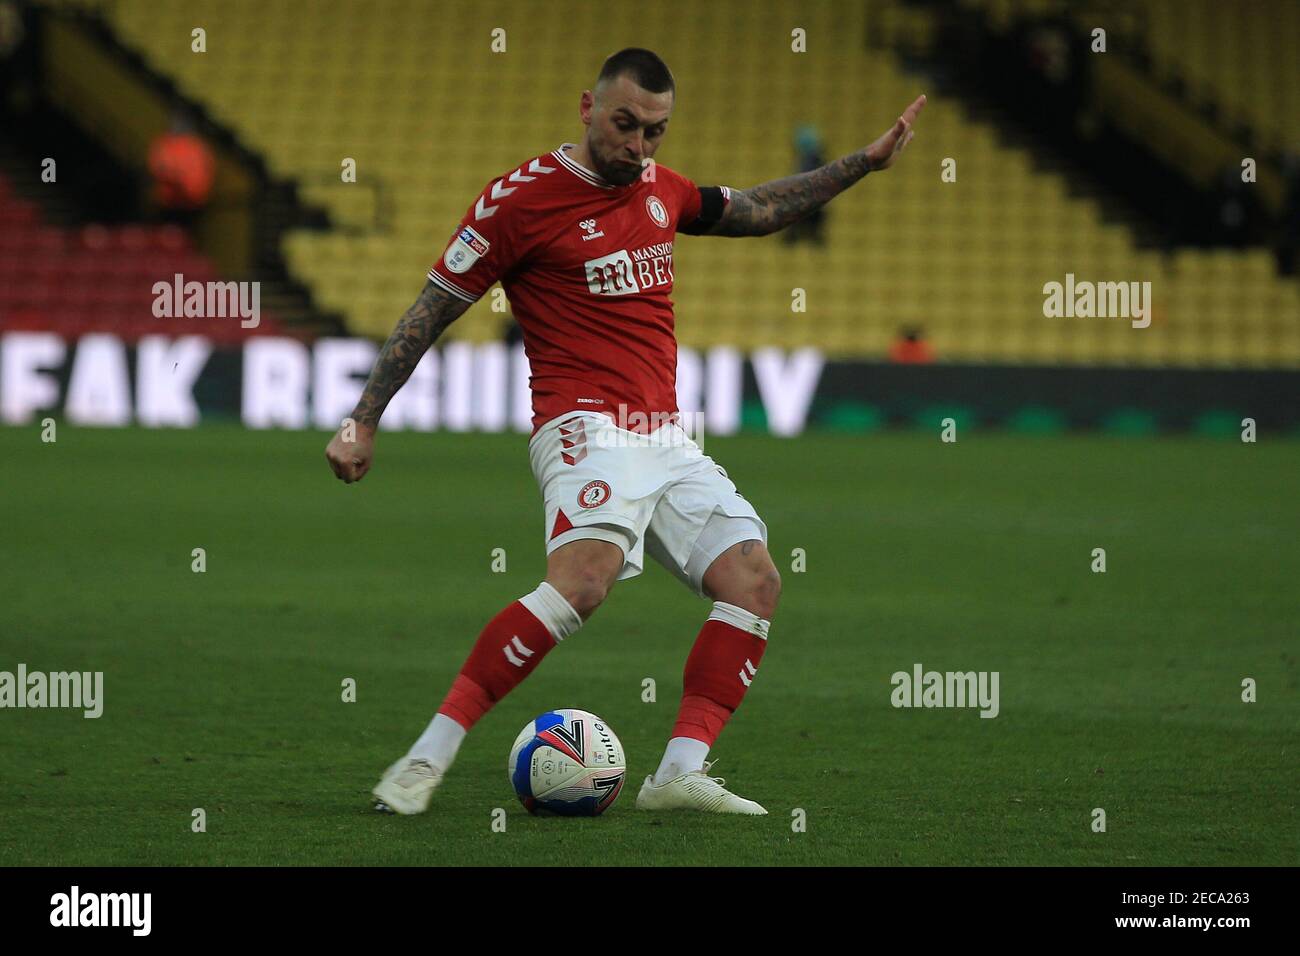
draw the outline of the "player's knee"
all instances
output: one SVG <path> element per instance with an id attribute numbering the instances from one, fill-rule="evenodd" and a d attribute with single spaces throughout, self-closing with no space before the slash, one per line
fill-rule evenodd
<path id="1" fill-rule="evenodd" d="M 776 568 L 769 563 L 766 567 L 753 569 L 735 581 L 736 587 L 720 589 L 715 599 L 738 606 L 763 619 L 770 620 L 775 612 L 781 592 L 781 577 Z"/>
<path id="2" fill-rule="evenodd" d="M 607 597 L 610 586 L 606 576 L 595 568 L 581 568 L 570 574 L 563 580 L 553 585 L 585 622 Z"/>
<path id="3" fill-rule="evenodd" d="M 764 619 L 770 620 L 773 616 L 777 607 L 781 593 L 782 585 L 781 577 L 775 566 L 769 565 L 767 568 L 758 572 L 752 590 L 751 602 L 754 606 L 747 608 L 753 613 Z"/>
<path id="4" fill-rule="evenodd" d="M 604 600 L 624 563 L 624 552 L 608 541 L 580 540 L 566 545 L 553 552 L 548 560 L 547 580 L 564 598 L 585 622 Z"/>

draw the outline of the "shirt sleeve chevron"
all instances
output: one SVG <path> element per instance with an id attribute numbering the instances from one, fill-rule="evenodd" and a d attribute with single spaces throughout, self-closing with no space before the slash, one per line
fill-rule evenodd
<path id="1" fill-rule="evenodd" d="M 529 183 L 553 172 L 555 167 L 546 165 L 543 158 L 535 160 L 489 183 L 465 213 L 441 256 L 428 272 L 428 279 L 453 295 L 471 303 L 477 301 L 522 258 L 518 191 Z"/>

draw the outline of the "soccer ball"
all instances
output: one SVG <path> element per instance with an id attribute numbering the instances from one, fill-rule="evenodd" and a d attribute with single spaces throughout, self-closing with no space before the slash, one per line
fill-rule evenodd
<path id="1" fill-rule="evenodd" d="M 526 809 L 532 814 L 547 813 L 569 816 L 598 816 L 616 801 L 624 783 L 626 763 L 622 745 L 612 730 L 598 717 L 582 710 L 564 709 L 546 712 L 527 724 L 516 738 L 509 755 L 508 772 L 516 793 Z"/>

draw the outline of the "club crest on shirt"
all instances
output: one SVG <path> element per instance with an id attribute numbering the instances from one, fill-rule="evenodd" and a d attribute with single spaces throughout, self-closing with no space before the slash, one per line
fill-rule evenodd
<path id="1" fill-rule="evenodd" d="M 669 221 L 669 215 L 664 205 L 658 197 L 652 195 L 646 199 L 646 206 L 648 214 L 654 223 L 661 228 L 667 228 Z"/>
<path id="2" fill-rule="evenodd" d="M 471 227 L 464 225 L 444 254 L 444 264 L 449 271 L 459 274 L 465 272 L 472 267 L 477 260 L 488 252 L 490 244 Z"/>
<path id="3" fill-rule="evenodd" d="M 602 480 L 593 480 L 585 485 L 578 494 L 578 505 L 585 510 L 595 508 L 607 501 L 611 494 L 610 486 Z"/>

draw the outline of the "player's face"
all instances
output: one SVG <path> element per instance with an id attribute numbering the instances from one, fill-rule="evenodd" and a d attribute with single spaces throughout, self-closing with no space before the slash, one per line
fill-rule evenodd
<path id="1" fill-rule="evenodd" d="M 608 181 L 620 185 L 630 184 L 641 175 L 643 161 L 653 156 L 665 135 L 674 100 L 673 92 L 652 93 L 640 87 L 627 76 L 619 76 L 592 95 L 584 92 L 582 107 L 583 119 L 588 124 L 587 148 L 596 172 Z"/>

